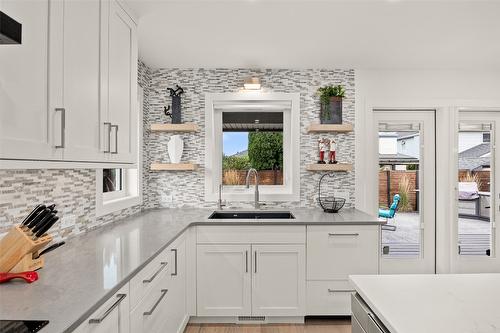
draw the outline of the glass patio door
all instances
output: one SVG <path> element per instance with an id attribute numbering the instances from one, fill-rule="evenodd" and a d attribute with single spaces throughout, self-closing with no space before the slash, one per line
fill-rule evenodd
<path id="1" fill-rule="evenodd" d="M 452 272 L 500 272 L 499 248 L 497 242 L 499 232 L 496 227 L 499 216 L 499 209 L 498 201 L 500 197 L 498 184 L 500 184 L 499 157 L 495 149 L 500 142 L 500 112 L 460 111 L 458 119 L 458 126 L 456 136 L 457 178 L 456 176 L 455 209 L 453 229 Z"/>
<path id="2" fill-rule="evenodd" d="M 378 153 L 374 167 L 378 180 L 378 196 L 379 218 L 387 220 L 387 224 L 382 227 L 380 256 L 381 274 L 412 273 L 435 273 L 435 111 L 395 110 L 374 110 L 375 141 L 378 145 Z"/>

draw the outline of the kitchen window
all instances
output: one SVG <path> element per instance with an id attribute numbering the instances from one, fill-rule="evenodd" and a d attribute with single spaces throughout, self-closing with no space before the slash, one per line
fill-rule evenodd
<path id="1" fill-rule="evenodd" d="M 99 217 L 117 211 L 138 205 L 142 203 L 142 183 L 141 179 L 142 171 L 142 160 L 141 156 L 142 148 L 142 120 L 143 90 L 140 86 L 138 89 L 138 106 L 139 110 L 138 129 L 138 137 L 137 144 L 138 146 L 137 167 L 132 169 L 118 168 L 96 169 L 96 215 Z"/>
<path id="2" fill-rule="evenodd" d="M 219 185 L 223 185 L 223 195 L 230 201 L 252 201 L 254 197 L 253 188 L 255 181 L 253 177 L 250 178 L 251 189 L 246 188 L 246 176 L 249 169 L 253 168 L 258 171 L 260 196 L 262 201 L 299 201 L 300 156 L 299 133 L 300 133 L 299 94 L 282 94 L 254 92 L 243 92 L 232 94 L 206 94 L 206 142 L 207 152 L 205 162 L 205 201 L 217 201 Z"/>

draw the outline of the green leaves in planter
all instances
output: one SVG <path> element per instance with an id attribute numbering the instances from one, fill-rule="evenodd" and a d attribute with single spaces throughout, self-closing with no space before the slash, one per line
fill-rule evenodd
<path id="1" fill-rule="evenodd" d="M 317 92 L 317 93 L 320 97 L 321 103 L 324 104 L 328 104 L 329 102 L 330 97 L 342 97 L 342 99 L 345 95 L 345 88 L 341 85 L 338 85 L 334 86 L 330 86 L 320 87 Z"/>

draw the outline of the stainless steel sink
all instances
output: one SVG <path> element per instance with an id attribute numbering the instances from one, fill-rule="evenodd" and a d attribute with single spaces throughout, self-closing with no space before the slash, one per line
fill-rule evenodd
<path id="1" fill-rule="evenodd" d="M 294 215 L 288 211 L 214 211 L 209 217 L 208 219 L 295 219 Z"/>

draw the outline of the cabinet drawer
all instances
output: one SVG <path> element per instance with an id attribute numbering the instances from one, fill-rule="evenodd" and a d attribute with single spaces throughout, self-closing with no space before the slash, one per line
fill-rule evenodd
<path id="1" fill-rule="evenodd" d="M 358 225 L 356 226 L 307 226 L 307 265 L 308 271 L 307 276 L 308 280 L 328 280 L 337 279 L 344 280 L 348 278 L 348 275 L 357 274 L 378 274 L 379 246 L 379 226 L 366 226 Z"/>
<path id="2" fill-rule="evenodd" d="M 307 281 L 307 315 L 351 315 L 351 302 L 350 298 L 353 291 L 354 291 L 348 280 L 342 281 Z"/>
<path id="3" fill-rule="evenodd" d="M 170 247 L 163 251 L 156 257 L 130 280 L 130 306 L 132 310 L 135 307 L 154 285 L 166 274 L 170 277 L 170 273 L 173 269 L 171 261 L 171 251 Z"/>
<path id="4" fill-rule="evenodd" d="M 171 296 L 176 292 L 170 288 L 171 277 L 170 274 L 162 273 L 159 277 L 158 281 L 152 286 L 143 298 L 131 313 L 130 318 L 130 332 L 144 332 L 153 333 L 166 332 L 167 321 L 168 321 L 175 306 L 174 298 Z"/>
<path id="5" fill-rule="evenodd" d="M 197 243 L 201 244 L 206 243 L 212 243 L 225 244 L 232 243 L 261 244 L 266 243 L 281 244 L 285 243 L 292 244 L 305 244 L 305 226 L 251 226 L 244 225 L 240 226 L 197 226 Z"/>

